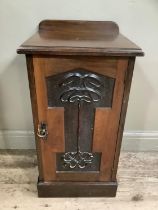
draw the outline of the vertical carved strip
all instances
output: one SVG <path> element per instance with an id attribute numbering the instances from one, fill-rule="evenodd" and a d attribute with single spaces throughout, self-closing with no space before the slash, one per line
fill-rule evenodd
<path id="1" fill-rule="evenodd" d="M 69 151 L 76 152 L 77 150 L 77 146 L 78 130 L 78 108 L 77 104 L 66 104 L 64 110 L 64 117 L 65 133 L 65 152 L 71 152 Z"/>
<path id="2" fill-rule="evenodd" d="M 78 142 L 80 151 L 85 152 L 83 151 L 91 152 L 92 150 L 93 131 L 94 125 L 94 121 L 95 109 L 93 104 L 83 103 L 81 102 L 79 113 L 79 130 L 78 137 L 79 135 Z"/>

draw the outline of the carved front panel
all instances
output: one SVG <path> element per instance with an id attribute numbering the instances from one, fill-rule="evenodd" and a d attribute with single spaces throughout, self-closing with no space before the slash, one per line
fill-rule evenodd
<path id="1" fill-rule="evenodd" d="M 64 104 L 71 103 L 78 104 L 78 102 L 83 102 L 95 104 L 95 107 L 111 107 L 112 103 L 112 99 L 114 84 L 114 79 L 112 78 L 88 71 L 84 69 L 77 69 L 64 73 L 59 74 L 52 76 L 50 76 L 46 78 L 47 87 L 48 101 L 48 106 L 51 107 L 57 107 L 62 106 L 62 108 Z"/>
<path id="2" fill-rule="evenodd" d="M 75 69 L 68 72 L 55 75 L 47 77 L 46 80 L 48 100 L 48 107 L 64 107 L 65 144 L 65 153 L 57 153 L 56 157 L 57 165 L 56 171 L 99 171 L 101 157 L 101 153 L 92 153 L 92 146 L 94 123 L 95 111 L 95 107 L 112 107 L 113 92 L 115 79 L 88 71 L 84 69 Z"/>

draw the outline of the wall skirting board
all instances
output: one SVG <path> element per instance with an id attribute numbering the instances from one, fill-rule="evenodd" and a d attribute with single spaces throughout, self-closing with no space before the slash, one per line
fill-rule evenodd
<path id="1" fill-rule="evenodd" d="M 125 131 L 124 133 L 122 146 L 122 150 L 127 151 L 158 151 L 158 131 Z M 33 149 L 35 148 L 34 135 L 33 131 L 29 131 L 9 130 L 0 130 L 0 149 Z"/>

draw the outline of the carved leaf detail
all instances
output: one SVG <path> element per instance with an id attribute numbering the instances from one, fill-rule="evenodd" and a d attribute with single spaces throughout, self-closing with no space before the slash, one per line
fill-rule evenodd
<path id="1" fill-rule="evenodd" d="M 84 74 L 86 75 L 80 75 L 79 73 L 75 76 L 71 76 L 65 79 L 59 86 L 64 86 L 64 90 L 60 97 L 61 101 L 64 102 L 68 102 L 73 103 L 77 101 L 78 102 L 83 101 L 89 103 L 91 102 L 95 102 L 101 100 L 101 89 L 102 85 L 100 81 L 96 78 L 88 76 L 90 75 Z"/>

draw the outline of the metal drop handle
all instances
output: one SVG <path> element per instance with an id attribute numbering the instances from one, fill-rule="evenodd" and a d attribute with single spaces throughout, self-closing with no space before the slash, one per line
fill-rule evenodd
<path id="1" fill-rule="evenodd" d="M 46 139 L 48 134 L 47 127 L 46 123 L 42 122 L 38 124 L 38 127 L 37 136 L 40 138 Z"/>

